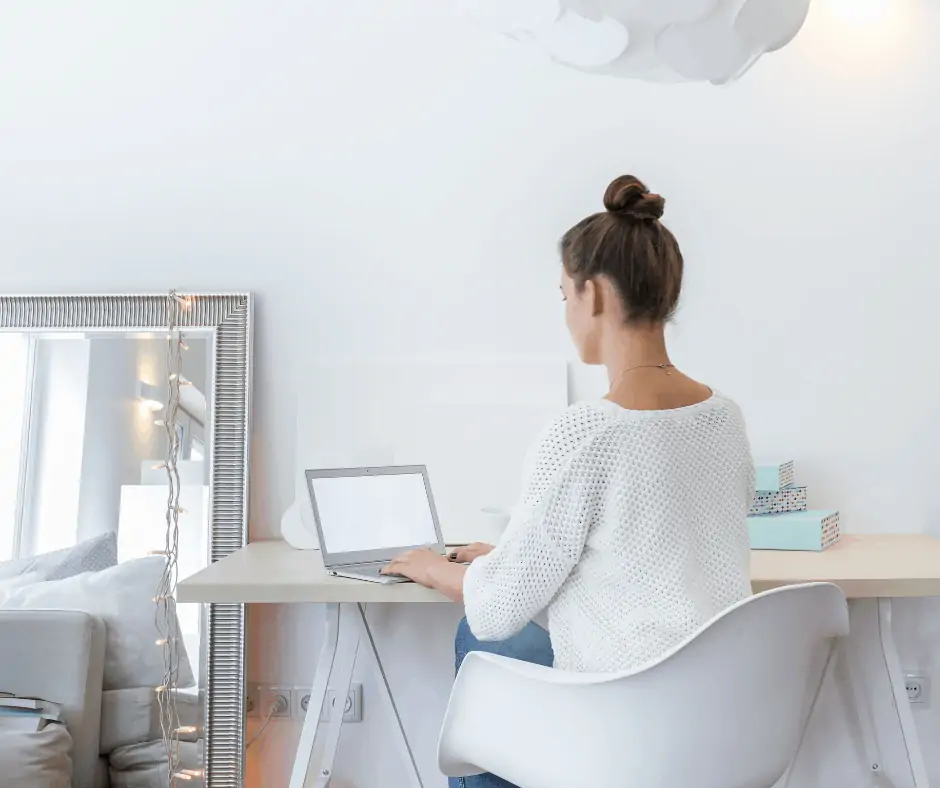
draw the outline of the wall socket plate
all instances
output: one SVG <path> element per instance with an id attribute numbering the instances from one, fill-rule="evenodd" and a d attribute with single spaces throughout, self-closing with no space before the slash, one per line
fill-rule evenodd
<path id="1" fill-rule="evenodd" d="M 248 716 L 266 718 L 272 703 L 279 695 L 285 697 L 289 704 L 286 712 L 276 713 L 272 716 L 284 718 L 289 717 L 298 722 L 304 721 L 311 691 L 309 687 L 267 684 L 250 681 L 246 686 L 245 708 Z M 351 723 L 361 722 L 363 718 L 363 698 L 362 683 L 355 682 L 351 684 L 344 708 L 344 722 Z M 319 720 L 326 722 L 330 721 L 336 702 L 336 690 L 329 689 Z"/>
<path id="2" fill-rule="evenodd" d="M 258 715 L 265 719 L 269 714 L 273 717 L 292 717 L 292 688 L 288 686 L 262 686 L 259 690 L 259 698 Z M 280 702 L 280 708 L 273 710 L 271 709 Z"/>
<path id="3" fill-rule="evenodd" d="M 929 705 L 931 684 L 930 679 L 925 673 L 910 671 L 905 673 L 905 687 L 909 701 L 913 704 Z"/>
<path id="4" fill-rule="evenodd" d="M 354 723 L 361 722 L 363 718 L 363 701 L 362 684 L 353 682 L 350 686 L 343 709 L 343 721 L 347 723 Z M 306 714 L 310 696 L 310 688 L 297 688 L 295 695 L 295 705 L 293 711 L 294 718 L 302 721 Z M 320 716 L 320 722 L 329 722 L 333 714 L 338 711 L 338 696 L 336 690 L 328 689 L 326 698 Z"/>

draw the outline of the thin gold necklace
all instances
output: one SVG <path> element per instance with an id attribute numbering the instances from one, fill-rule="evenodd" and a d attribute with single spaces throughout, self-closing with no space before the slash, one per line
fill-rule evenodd
<path id="1" fill-rule="evenodd" d="M 611 385 L 610 387 L 612 391 L 621 382 L 627 373 L 640 369 L 659 369 L 665 371 L 668 376 L 672 374 L 668 371 L 676 367 L 670 363 L 664 363 L 662 364 L 654 364 L 638 365 L 625 369 Z"/>

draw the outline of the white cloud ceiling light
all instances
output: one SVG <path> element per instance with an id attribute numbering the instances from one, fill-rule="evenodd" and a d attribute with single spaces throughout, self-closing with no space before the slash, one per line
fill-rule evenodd
<path id="1" fill-rule="evenodd" d="M 763 54 L 782 48 L 794 38 L 804 23 L 811 0 L 463 0 L 472 17 L 487 28 L 539 46 L 555 61 L 585 72 L 654 81 L 707 81 L 718 85 L 733 82 L 746 72 Z"/>

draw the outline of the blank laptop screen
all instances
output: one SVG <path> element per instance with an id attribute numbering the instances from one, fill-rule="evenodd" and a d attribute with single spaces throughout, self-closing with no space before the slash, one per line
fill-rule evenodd
<path id="1" fill-rule="evenodd" d="M 312 478 L 310 483 L 319 515 L 325 550 L 330 553 L 338 553 L 433 544 L 437 542 L 434 521 L 423 475 L 416 473 L 390 475 L 376 475 L 330 478 Z"/>

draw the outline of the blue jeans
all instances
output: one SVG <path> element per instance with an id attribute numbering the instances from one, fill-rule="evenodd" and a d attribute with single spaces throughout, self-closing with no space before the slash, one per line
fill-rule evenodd
<path id="1" fill-rule="evenodd" d="M 465 617 L 459 624 L 455 640 L 456 667 L 458 671 L 464 658 L 472 651 L 482 651 L 549 667 L 553 666 L 553 655 L 549 635 L 543 628 L 533 623 L 528 624 L 521 632 L 505 641 L 487 642 L 477 640 L 471 632 Z M 475 776 L 449 779 L 449 788 L 516 788 L 512 784 L 492 774 L 484 774 Z"/>

